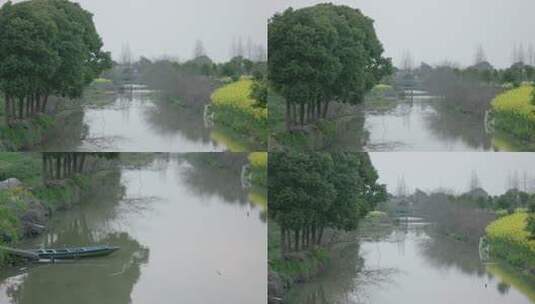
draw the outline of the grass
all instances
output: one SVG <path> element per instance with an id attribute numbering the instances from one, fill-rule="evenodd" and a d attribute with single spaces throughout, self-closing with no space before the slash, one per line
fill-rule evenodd
<path id="1" fill-rule="evenodd" d="M 524 140 L 533 141 L 535 140 L 535 106 L 532 102 L 533 85 L 523 85 L 523 86 L 509 90 L 498 96 L 491 102 L 491 104 L 495 118 L 495 124 L 496 128 L 509 133 Z"/>
<path id="2" fill-rule="evenodd" d="M 33 147 L 41 142 L 48 129 L 50 129 L 55 123 L 55 118 L 45 115 L 40 115 L 30 121 L 26 121 L 20 122 L 10 128 L 3 124 L 0 127 L 0 151 L 16 151 Z M 5 117 L 0 117 L 3 121 Z"/>
<path id="3" fill-rule="evenodd" d="M 491 244 L 491 252 L 496 256 L 504 259 L 509 263 L 520 268 L 535 270 L 535 239 L 530 239 L 530 235 L 526 229 L 526 221 L 528 217 L 528 213 L 522 212 L 518 212 L 510 215 L 501 217 L 487 226 L 486 231 L 488 237 Z"/>
<path id="4" fill-rule="evenodd" d="M 218 124 L 231 128 L 234 132 L 247 137 L 252 141 L 259 142 L 262 146 L 267 147 L 267 131 L 268 133 L 267 109 L 254 106 L 257 102 L 249 96 L 254 82 L 250 79 L 243 78 L 238 81 L 231 83 L 220 88 L 213 93 L 211 97 L 212 103 L 212 108 L 215 114 L 214 120 Z"/>
<path id="5" fill-rule="evenodd" d="M 315 249 L 309 252 L 300 259 L 286 259 L 281 256 L 280 247 L 280 228 L 276 223 L 270 222 L 268 226 L 268 257 L 270 270 L 278 273 L 286 286 L 290 286 L 296 283 L 305 281 L 317 275 L 325 266 L 328 263 L 329 255 L 326 249 L 321 248 Z"/>
<path id="6" fill-rule="evenodd" d="M 67 208 L 71 205 L 80 201 L 83 193 L 89 193 L 92 186 L 102 181 L 105 181 L 106 174 L 111 171 L 103 171 L 90 175 L 78 175 L 66 180 L 63 184 L 50 187 L 45 186 L 42 180 L 42 164 L 41 155 L 37 153 L 6 153 L 0 153 L 0 181 L 10 178 L 17 178 L 24 184 L 20 187 L 0 191 L 0 245 L 10 242 L 14 242 L 23 237 L 22 233 L 23 229 L 21 219 L 32 202 L 42 204 L 44 208 L 51 212 Z M 0 266 L 9 262 L 0 252 Z"/>
<path id="7" fill-rule="evenodd" d="M 254 152 L 250 153 L 248 157 L 251 169 L 252 175 L 252 182 L 254 186 L 258 187 L 267 188 L 267 168 L 268 156 L 267 152 Z"/>

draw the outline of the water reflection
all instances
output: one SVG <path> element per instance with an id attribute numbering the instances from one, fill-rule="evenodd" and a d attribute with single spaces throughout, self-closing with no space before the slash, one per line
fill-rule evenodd
<path id="1" fill-rule="evenodd" d="M 95 96 L 89 106 L 77 110 L 77 113 L 67 112 L 62 114 L 57 128 L 50 132 L 41 150 L 52 151 L 125 152 L 135 151 L 144 152 L 198 152 L 221 151 L 229 149 L 224 142 L 214 140 L 211 134 L 212 129 L 205 127 L 202 109 L 184 107 L 159 100 L 159 95 L 155 92 L 144 89 L 128 90 L 116 95 L 114 99 L 103 101 L 98 101 Z"/>
<path id="2" fill-rule="evenodd" d="M 342 258 L 333 259 L 333 268 L 313 282 L 294 287 L 288 298 L 288 303 L 323 304 L 390 303 L 532 303 L 535 290 L 532 283 L 518 274 L 507 272 L 512 278 L 506 280 L 496 275 L 497 272 L 504 273 L 500 264 L 485 265 L 480 262 L 476 246 L 438 236 L 434 231 L 433 225 L 417 225 L 409 224 L 385 229 L 389 233 L 378 241 L 376 237 L 367 237 L 372 231 L 360 231 L 363 238 L 360 248 L 351 246 Z M 375 236 L 380 235 L 375 227 Z"/>
<path id="3" fill-rule="evenodd" d="M 451 101 L 436 97 L 425 95 L 417 95 L 408 100 L 368 101 L 366 109 L 366 122 L 365 127 L 370 134 L 364 149 L 368 151 L 525 151 L 530 149 L 529 145 L 502 134 L 489 134 L 485 131 L 484 116 L 464 113 L 452 108 Z"/>
<path id="4" fill-rule="evenodd" d="M 249 303 L 264 303 L 266 298 L 267 272 L 266 223 L 260 220 L 262 210 L 251 205 L 248 216 L 241 207 L 242 201 L 246 202 L 247 190 L 233 186 L 240 183 L 240 174 L 227 174 L 222 178 L 209 181 L 211 176 L 219 174 L 217 170 L 203 169 L 193 174 L 194 167 L 189 160 L 182 160 L 181 156 L 164 154 L 155 156 L 149 165 L 125 169 L 108 179 L 103 180 L 92 196 L 75 209 L 56 213 L 46 234 L 21 246 L 31 248 L 43 246 L 84 245 L 99 243 L 120 246 L 120 250 L 108 257 L 74 261 L 50 265 L 41 265 L 11 270 L 0 275 L 0 302 L 5 303 Z M 214 162 L 209 158 L 204 158 L 205 163 Z M 200 163 L 204 154 L 197 154 Z M 210 183 L 210 187 L 200 186 L 206 182 Z M 187 178 L 192 175 L 200 178 Z"/>

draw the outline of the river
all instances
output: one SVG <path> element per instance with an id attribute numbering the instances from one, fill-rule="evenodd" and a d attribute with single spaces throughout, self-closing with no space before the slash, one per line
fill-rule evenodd
<path id="1" fill-rule="evenodd" d="M 525 304 L 535 302 L 535 281 L 524 277 L 506 266 L 497 262 L 484 263 L 480 260 L 478 246 L 464 242 L 457 241 L 440 236 L 434 232 L 433 226 L 419 220 L 408 224 L 393 226 L 378 226 L 360 232 L 360 244 L 355 243 L 338 250 L 327 271 L 312 282 L 296 286 L 290 291 L 288 303 L 313 304 L 351 304 L 364 303 L 383 304 L 406 303 L 481 303 L 489 304 L 496 303 Z"/>
<path id="2" fill-rule="evenodd" d="M 235 152 L 242 152 L 254 149 L 239 141 L 227 131 L 205 123 L 203 108 L 192 108 L 175 105 L 161 100 L 156 92 L 140 87 L 134 87 L 134 90 L 129 90 L 109 96 L 101 96 L 91 97 L 83 104 L 83 112 L 65 120 L 47 136 L 45 144 L 41 147 L 40 151 L 62 152 L 67 151 L 100 152 L 216 152 L 231 150 Z"/>
<path id="3" fill-rule="evenodd" d="M 45 304 L 98 303 L 102 304 L 141 303 L 265 303 L 267 278 L 266 262 L 267 258 L 265 210 L 250 202 L 248 190 L 243 189 L 239 172 L 229 172 L 207 166 L 208 160 L 192 162 L 177 155 L 159 157 L 149 165 L 138 168 L 124 168 L 101 183 L 108 186 L 95 193 L 73 209 L 55 214 L 45 234 L 19 245 L 24 248 L 75 246 L 102 244 L 119 246 L 120 250 L 110 256 L 55 264 L 41 264 L 9 270 L 0 274 L 0 303 L 40 303 Z"/>
<path id="4" fill-rule="evenodd" d="M 359 118 L 363 114 L 355 115 L 357 120 L 364 119 L 364 132 L 360 130 L 361 126 L 357 123 L 354 128 L 349 125 L 345 130 L 338 133 L 333 144 L 335 150 L 370 151 L 478 151 L 532 151 L 533 147 L 499 132 L 489 133 L 485 128 L 484 117 L 479 117 L 475 115 L 464 114 L 451 108 L 443 98 L 431 96 L 425 91 L 417 91 L 413 98 L 380 100 L 368 100 L 362 107 L 364 118 Z"/>

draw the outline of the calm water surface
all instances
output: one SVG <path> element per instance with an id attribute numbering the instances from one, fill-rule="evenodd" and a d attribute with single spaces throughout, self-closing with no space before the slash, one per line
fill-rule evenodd
<path id="1" fill-rule="evenodd" d="M 315 304 L 350 304 L 363 303 L 384 304 L 407 303 L 496 303 L 526 304 L 535 302 L 535 281 L 524 277 L 503 265 L 495 263 L 484 264 L 480 260 L 477 245 L 471 246 L 466 243 L 455 241 L 435 235 L 431 226 L 417 222 L 393 228 L 382 228 L 372 233 L 364 233 L 360 246 L 356 244 L 340 250 L 339 255 L 327 272 L 313 282 L 297 286 L 289 296 L 290 303 Z"/>
<path id="2" fill-rule="evenodd" d="M 205 124 L 202 108 L 196 109 L 181 107 L 158 101 L 156 93 L 143 89 L 138 89 L 119 94 L 110 102 L 99 105 L 85 106 L 84 111 L 64 124 L 49 137 L 47 142 L 41 150 L 50 151 L 122 152 L 214 152 L 225 151 L 230 149 L 243 151 L 253 149 L 248 147 L 242 147 L 243 143 L 235 143 L 231 136 L 221 136 L 222 131 L 214 127 L 210 127 Z"/>
<path id="3" fill-rule="evenodd" d="M 41 303 L 46 304 L 101 303 L 265 303 L 267 278 L 266 261 L 266 225 L 264 211 L 250 202 L 247 191 L 242 188 L 239 173 L 232 174 L 217 170 L 195 167 L 189 162 L 172 158 L 155 161 L 150 167 L 141 169 L 123 169 L 104 183 L 108 186 L 73 210 L 57 213 L 46 234 L 20 246 L 31 248 L 46 246 L 54 247 L 99 244 L 108 244 L 122 247 L 119 251 L 108 257 L 79 260 L 79 261 L 37 265 L 16 269 L 0 274 L 0 303 Z"/>

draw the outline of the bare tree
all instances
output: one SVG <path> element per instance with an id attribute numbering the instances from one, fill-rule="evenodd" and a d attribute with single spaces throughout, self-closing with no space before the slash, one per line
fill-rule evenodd
<path id="1" fill-rule="evenodd" d="M 255 46 L 254 53 L 252 60 L 258 62 L 263 62 L 267 61 L 267 54 L 266 49 L 263 45 L 259 44 Z"/>
<path id="2" fill-rule="evenodd" d="M 508 189 L 513 189 L 520 190 L 520 178 L 517 170 L 512 173 L 510 171 L 508 178 Z"/>
<path id="3" fill-rule="evenodd" d="M 128 42 L 123 44 L 121 54 L 120 62 L 125 65 L 131 65 L 132 63 L 132 53 Z"/>
<path id="4" fill-rule="evenodd" d="M 474 170 L 473 169 L 472 174 L 470 180 L 469 186 L 469 190 L 471 191 L 475 190 L 479 188 L 481 188 L 481 183 L 476 171 Z"/>
<path id="5" fill-rule="evenodd" d="M 397 190 L 396 191 L 397 196 L 402 197 L 404 197 L 408 195 L 408 189 L 404 176 L 402 176 L 398 178 Z"/>
<path id="6" fill-rule="evenodd" d="M 517 62 L 524 63 L 525 63 L 525 53 L 523 44 L 520 44 L 518 51 L 518 57 Z"/>
<path id="7" fill-rule="evenodd" d="M 477 47 L 475 55 L 474 62 L 476 65 L 481 63 L 487 61 L 486 55 L 482 45 L 481 44 Z"/>
<path id="8" fill-rule="evenodd" d="M 236 39 L 234 36 L 232 39 L 230 50 L 230 54 L 231 58 L 233 58 L 237 56 L 237 44 Z"/>
<path id="9" fill-rule="evenodd" d="M 252 37 L 248 37 L 247 39 L 246 48 L 246 55 L 247 59 L 252 60 L 253 60 L 254 56 L 255 48 L 254 44 L 251 38 Z"/>
<path id="10" fill-rule="evenodd" d="M 534 45 L 530 43 L 528 47 L 528 61 L 529 65 L 534 66 L 535 66 L 535 51 L 533 46 Z"/>
<path id="11" fill-rule="evenodd" d="M 516 44 L 513 45 L 512 58 L 512 64 L 514 64 L 518 62 L 518 48 Z"/>
<path id="12" fill-rule="evenodd" d="M 194 59 L 199 57 L 207 55 L 202 41 L 198 39 L 195 44 L 193 55 L 193 57 Z"/>
<path id="13" fill-rule="evenodd" d="M 244 49 L 243 42 L 241 37 L 239 37 L 238 40 L 237 47 L 236 52 L 237 50 L 237 56 L 239 56 L 243 57 L 245 55 L 244 53 Z"/>
<path id="14" fill-rule="evenodd" d="M 402 70 L 411 72 L 414 66 L 414 61 L 411 53 L 409 50 L 405 50 L 402 56 L 401 66 Z"/>

